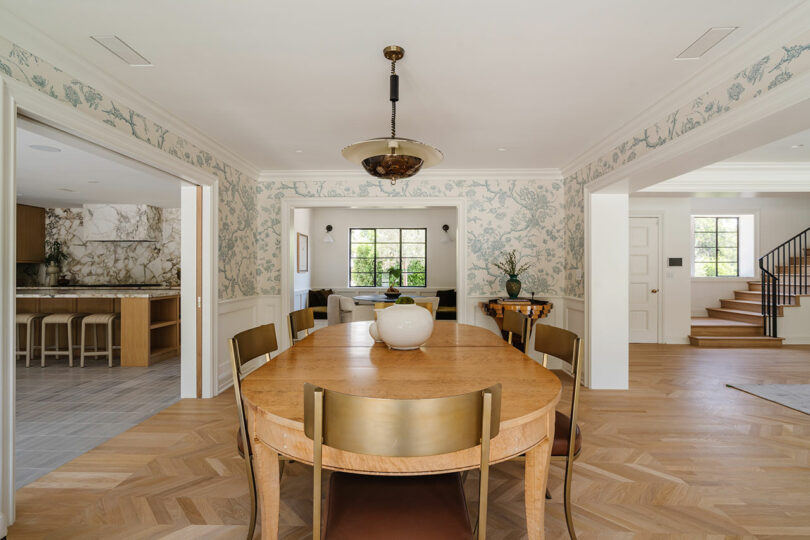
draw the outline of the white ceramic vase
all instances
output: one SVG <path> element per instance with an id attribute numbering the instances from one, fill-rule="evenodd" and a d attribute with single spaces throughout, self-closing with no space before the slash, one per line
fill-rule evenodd
<path id="1" fill-rule="evenodd" d="M 431 312 L 423 307 L 412 304 L 397 304 L 377 312 L 376 330 L 379 336 L 391 349 L 404 350 L 417 349 L 428 340 L 432 333 L 434 320 Z"/>

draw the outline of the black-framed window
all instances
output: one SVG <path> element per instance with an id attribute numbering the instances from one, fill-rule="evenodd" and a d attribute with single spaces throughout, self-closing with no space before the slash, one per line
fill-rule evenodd
<path id="1" fill-rule="evenodd" d="M 693 277 L 739 277 L 739 218 L 728 216 L 711 217 L 693 216 L 694 241 Z"/>
<path id="2" fill-rule="evenodd" d="M 349 286 L 354 287 L 386 287 L 392 285 L 397 286 L 420 287 L 426 286 L 426 247 L 427 239 L 426 228 L 350 228 L 349 255 Z M 389 269 L 398 269 L 402 271 L 399 281 L 390 282 Z"/>

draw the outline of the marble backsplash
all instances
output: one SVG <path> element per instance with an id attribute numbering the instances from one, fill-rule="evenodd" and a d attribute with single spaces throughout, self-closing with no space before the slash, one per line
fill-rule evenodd
<path id="1" fill-rule="evenodd" d="M 60 242 L 68 257 L 62 264 L 62 274 L 73 283 L 90 284 L 114 284 L 155 283 L 172 286 L 180 285 L 180 208 L 160 209 L 162 239 L 157 242 L 107 242 L 85 241 L 83 228 L 85 215 L 81 208 L 48 208 L 46 212 L 46 251 L 55 240 Z M 18 264 L 18 277 L 21 271 L 26 279 L 30 278 L 31 268 L 21 269 Z M 40 284 L 44 279 L 44 265 L 38 265 Z"/>
<path id="2" fill-rule="evenodd" d="M 115 241 L 119 242 L 138 241 L 160 242 L 162 238 L 162 229 L 161 225 L 162 209 L 153 206 L 129 204 L 84 204 L 83 209 L 83 240 L 88 241 Z"/>

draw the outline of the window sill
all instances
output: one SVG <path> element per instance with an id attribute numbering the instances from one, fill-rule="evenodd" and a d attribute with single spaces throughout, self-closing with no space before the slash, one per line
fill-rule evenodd
<path id="1" fill-rule="evenodd" d="M 746 282 L 758 279 L 760 278 L 753 276 L 715 277 L 696 277 L 692 276 L 690 281 L 697 282 Z"/>

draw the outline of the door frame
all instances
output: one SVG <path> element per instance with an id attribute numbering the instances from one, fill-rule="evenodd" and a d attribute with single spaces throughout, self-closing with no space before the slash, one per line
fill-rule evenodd
<path id="1" fill-rule="evenodd" d="M 282 325 L 285 329 L 281 334 L 282 349 L 289 345 L 289 332 L 285 330 L 288 323 L 287 315 L 291 310 L 294 288 L 295 256 L 292 251 L 295 246 L 293 220 L 293 210 L 298 209 L 311 208 L 348 207 L 362 209 L 376 209 L 411 207 L 455 207 L 457 223 L 454 244 L 456 251 L 456 276 L 457 306 L 462 306 L 457 311 L 457 323 L 466 323 L 467 290 L 466 285 L 466 248 L 467 244 L 466 223 L 466 200 L 462 198 L 434 197 L 367 197 L 363 198 L 349 197 L 323 197 L 321 198 L 286 198 L 281 200 L 281 295 Z"/>
<path id="2" fill-rule="evenodd" d="M 196 397 L 196 376 L 201 375 L 203 397 L 213 397 L 216 393 L 216 363 L 213 354 L 213 340 L 216 336 L 217 316 L 214 308 L 217 304 L 218 178 L 213 175 L 80 113 L 46 95 L 15 80 L 0 76 L 0 188 L 0 207 L 2 226 L 0 242 L 0 318 L 3 322 L 0 332 L 0 350 L 5 358 L 14 358 L 16 243 L 16 181 L 15 177 L 16 147 L 16 117 L 20 114 L 80 138 L 198 186 L 203 189 L 202 226 L 202 331 L 202 373 L 198 374 L 196 368 L 196 347 L 183 347 L 181 365 L 193 362 L 193 371 L 181 370 L 181 397 Z M 0 451 L 0 536 L 4 536 L 8 527 L 15 519 L 14 459 L 16 362 L 3 362 L 0 372 L 0 405 L 2 445 Z M 181 325 L 181 343 L 196 343 L 196 324 Z M 195 309 L 187 320 L 196 320 L 196 280 L 185 279 L 194 296 L 187 298 Z M 196 210 L 191 215 L 187 212 L 184 220 L 192 221 L 196 230 Z M 191 267 L 182 273 L 195 276 L 196 256 Z M 189 384 L 182 380 L 184 371 L 186 379 L 193 377 Z M 187 290 L 181 284 L 181 295 Z"/>
<path id="3" fill-rule="evenodd" d="M 656 255 L 658 260 L 658 285 L 657 318 L 656 341 L 654 342 L 659 344 L 664 343 L 663 335 L 664 327 L 664 312 L 663 308 L 667 288 L 663 286 L 664 282 L 664 259 L 663 255 L 664 251 L 663 237 L 664 221 L 664 212 L 650 211 L 631 211 L 629 215 L 630 221 L 633 218 L 657 218 L 658 252 Z"/>

